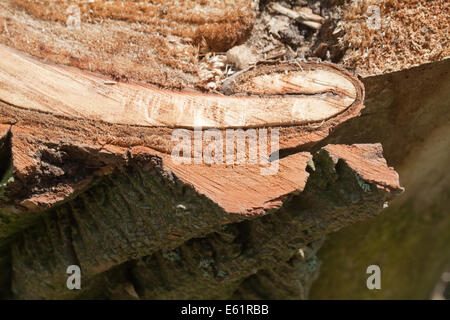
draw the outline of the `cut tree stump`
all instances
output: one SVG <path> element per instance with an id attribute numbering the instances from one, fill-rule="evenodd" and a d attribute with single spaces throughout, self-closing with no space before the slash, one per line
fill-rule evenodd
<path id="1" fill-rule="evenodd" d="M 233 77 L 226 90 L 249 95 L 226 96 L 178 92 L 130 83 L 105 84 L 105 78 L 70 68 L 47 64 L 6 47 L 1 46 L 2 61 L 0 73 L 1 115 L 5 153 L 11 153 L 11 169 L 2 188 L 2 240 L 11 247 L 12 291 L 16 298 L 63 298 L 95 295 L 99 281 L 121 284 L 123 279 L 115 273 L 126 265 L 144 288 L 137 293 L 140 298 L 219 298 L 235 292 L 241 282 L 259 270 L 274 268 L 277 260 L 288 261 L 299 248 L 352 221 L 376 214 L 388 200 L 401 191 L 396 173 L 385 164 L 380 145 L 328 146 L 313 157 L 309 152 L 294 150 L 310 148 L 342 122 L 359 114 L 365 90 L 355 77 L 333 65 L 318 63 L 262 65 Z M 277 171 L 272 175 L 261 175 L 259 164 L 177 164 L 170 153 L 172 133 L 179 128 L 192 133 L 200 112 L 202 123 L 218 130 L 264 128 L 279 129 L 280 149 L 290 148 L 291 155 L 275 160 Z M 73 264 L 81 266 L 86 290 L 69 292 L 62 284 L 67 275 L 61 271 Z M 159 270 L 173 274 L 169 280 L 138 263 L 140 257 L 159 255 L 164 259 L 146 258 L 144 265 L 156 263 Z M 187 259 L 182 266 L 173 263 L 172 259 Z M 189 102 L 184 112 L 177 107 Z M 270 213 L 267 217 L 241 222 Z M 198 271 L 194 274 L 188 269 L 196 266 Z M 170 287 L 156 287 L 161 281 Z M 279 253 L 280 246 L 287 247 Z"/>
<path id="2" fill-rule="evenodd" d="M 11 169 L 6 172 L 2 189 L 2 241 L 11 247 L 12 291 L 15 298 L 50 298 L 94 295 L 99 281 L 115 282 L 109 278 L 131 260 L 130 270 L 145 288 L 137 293 L 140 298 L 222 297 L 235 291 L 240 283 L 260 269 L 267 269 L 291 258 L 298 248 L 351 221 L 376 214 L 400 189 L 397 173 L 386 165 L 379 145 L 329 146 L 313 156 L 306 150 L 328 135 L 329 131 L 343 122 L 358 115 L 363 106 L 364 90 L 357 78 L 334 65 L 315 63 L 260 65 L 233 77 L 224 86 L 229 96 L 166 90 L 136 83 L 110 83 L 102 76 L 43 62 L 1 45 L 0 83 L 1 117 L 4 153 L 11 156 Z M 279 149 L 274 149 L 272 142 L 259 140 L 259 149 L 264 142 L 272 154 L 288 148 L 292 154 L 275 160 L 277 171 L 271 175 L 261 175 L 260 165 L 215 163 L 210 165 L 177 163 L 170 152 L 174 145 L 170 135 L 181 128 L 192 135 L 197 125 L 208 128 L 216 128 L 224 138 L 227 129 L 279 130 Z M 200 256 L 182 266 L 171 265 L 170 260 L 158 267 L 161 271 L 174 268 L 171 290 L 154 286 L 162 280 L 135 262 L 142 257 L 157 255 L 162 250 L 175 250 L 200 251 Z M 73 264 L 80 265 L 87 285 L 81 292 L 68 291 L 63 285 L 66 274 L 60 271 Z M 226 250 L 218 261 L 211 260 L 210 250 Z M 190 263 L 199 266 L 198 277 L 189 273 Z M 277 258 L 279 245 L 290 247 Z M 240 221 L 269 214 L 269 216 L 247 222 Z M 198 243 L 193 239 L 203 235 L 205 239 Z M 244 152 L 248 156 L 252 151 L 250 145 Z M 253 252 L 266 252 L 252 258 Z M 289 203 L 291 209 L 279 209 Z M 184 255 L 172 252 L 168 257 Z M 186 290 L 197 284 L 194 291 Z"/>
<path id="3" fill-rule="evenodd" d="M 279 132 L 277 149 L 299 149 L 311 146 L 328 135 L 329 131 L 344 121 L 358 115 L 363 106 L 364 90 L 360 82 L 349 73 L 333 65 L 312 63 L 260 66 L 231 78 L 226 85 L 226 92 L 247 93 L 247 96 L 229 96 L 164 90 L 132 83 L 105 84 L 105 79 L 70 68 L 47 64 L 0 45 L 0 97 L 3 126 L 11 126 L 11 149 L 15 180 L 8 185 L 5 192 L 14 211 L 48 209 L 89 185 L 94 178 L 109 174 L 116 169 L 125 167 L 130 161 L 163 162 L 163 166 L 221 206 L 226 212 L 250 215 L 260 209 L 271 208 L 273 201 L 280 203 L 279 198 L 303 188 L 306 179 L 304 171 L 310 154 L 302 153 L 277 160 L 278 173 L 267 177 L 261 176 L 259 166 L 250 165 L 234 167 L 225 161 L 228 156 L 236 157 L 234 146 L 221 146 L 223 157 L 211 165 L 184 166 L 178 164 L 171 153 L 179 142 L 173 139 L 174 132 L 181 132 L 190 137 L 189 146 L 194 145 L 195 127 L 203 130 L 215 128 L 223 141 L 227 141 L 227 130 L 236 128 L 257 134 L 257 144 L 249 144 L 243 155 L 249 158 L 252 153 L 262 156 L 261 145 L 272 153 L 280 151 L 271 147 L 275 141 L 261 141 L 261 133 L 270 130 Z M 207 144 L 205 137 L 200 137 L 203 151 Z M 184 157 L 195 156 L 194 151 Z M 267 185 L 274 186 L 267 191 Z"/>
<path id="4" fill-rule="evenodd" d="M 252 49 L 262 40 L 260 11 L 251 0 L 235 0 L 232 5 L 188 1 L 179 9 L 177 1 L 167 1 L 166 5 L 130 2 L 126 10 L 110 1 L 87 2 L 66 12 L 70 1 L 48 1 L 3 0 L 0 7 L 0 297 L 16 299 L 70 299 L 74 298 L 123 299 L 306 299 L 319 271 L 318 255 L 326 235 L 361 221 L 376 217 L 402 191 L 397 172 L 384 160 L 382 144 L 387 144 L 391 160 L 397 165 L 406 154 L 395 142 L 395 126 L 376 126 L 379 112 L 383 121 L 390 117 L 380 112 L 389 106 L 389 90 L 394 91 L 381 77 L 358 79 L 357 75 L 333 63 L 270 58 L 281 56 L 276 52 L 256 52 L 268 58 L 232 75 L 216 56 L 245 41 Z M 82 267 L 82 290 L 67 290 L 67 269 L 71 264 Z M 320 42 L 331 22 L 314 14 L 307 14 L 321 31 L 315 35 Z M 401 122 L 412 121 L 407 108 L 390 115 Z M 365 86 L 370 89 L 371 112 L 364 114 Z M 320 279 L 312 294 L 320 299 Z M 398 79 L 399 96 L 408 91 Z M 218 143 L 234 133 L 232 144 Z M 323 48 L 338 50 L 330 41 Z M 443 112 L 440 121 L 445 122 L 448 114 Z M 305 20 L 305 11 L 295 19 Z M 419 120 L 416 129 L 423 135 Z M 245 142 L 240 149 L 238 137 Z"/>

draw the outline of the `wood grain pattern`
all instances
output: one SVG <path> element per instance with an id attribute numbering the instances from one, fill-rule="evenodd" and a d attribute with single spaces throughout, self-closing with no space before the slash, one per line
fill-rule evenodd
<path id="1" fill-rule="evenodd" d="M 181 128 L 193 128 L 197 127 L 221 129 L 302 125 L 326 120 L 336 116 L 354 104 L 362 103 L 362 91 L 356 79 L 334 67 L 326 64 L 313 64 L 303 63 L 295 69 L 287 69 L 282 65 L 263 68 L 250 74 L 241 74 L 247 78 L 233 90 L 250 94 L 246 96 L 228 96 L 167 90 L 148 85 L 133 83 L 112 82 L 103 77 L 68 67 L 45 63 L 0 44 L 0 99 L 9 104 L 22 108 L 68 117 L 103 121 L 110 123 L 143 126 Z"/>
<path id="2" fill-rule="evenodd" d="M 273 64 L 261 64 L 232 76 L 222 86 L 222 94 L 171 90 L 136 82 L 116 82 L 105 76 L 87 72 L 77 68 L 50 63 L 0 44 L 0 123 L 10 126 L 13 174 L 17 179 L 6 187 L 12 200 L 10 207 L 20 211 L 26 210 L 37 211 L 47 209 L 64 201 L 84 188 L 98 177 L 110 174 L 116 168 L 123 168 L 141 158 L 139 166 L 149 167 L 149 159 L 160 158 L 164 169 L 214 202 L 225 212 L 247 216 L 263 214 L 282 205 L 285 197 L 303 190 L 308 176 L 306 166 L 311 156 L 307 149 L 327 136 L 331 130 L 343 122 L 358 115 L 363 106 L 364 88 L 355 76 L 332 64 L 288 62 Z M 178 143 L 173 135 L 174 129 L 181 128 L 190 137 L 196 139 L 194 129 L 217 128 L 224 140 L 229 128 L 251 129 L 259 143 L 249 143 L 243 150 L 244 162 L 231 164 L 224 160 L 212 163 L 198 162 L 179 163 L 172 158 L 174 148 Z M 268 164 L 263 162 L 270 155 L 286 148 L 300 147 L 306 148 L 300 152 Z M 262 134 L 271 132 L 275 129 L 279 134 L 276 146 L 273 139 L 261 140 Z M 229 145 L 225 142 L 223 156 L 227 158 Z M 202 150 L 210 144 L 203 135 Z M 277 170 L 266 175 L 264 167 Z M 268 154 L 260 147 L 266 142 Z M 259 159 L 255 164 L 250 159 L 252 155 Z"/>
<path id="3" fill-rule="evenodd" d="M 252 30 L 256 13 L 252 6 L 253 0 L 202 1 L 192 0 L 156 0 L 152 1 L 112 0 L 79 1 L 75 0 L 1 0 L 0 5 L 0 43 L 49 61 L 107 75 L 117 79 L 124 79 L 155 84 L 165 88 L 205 88 L 206 81 L 201 73 L 202 65 L 202 54 L 210 51 L 224 52 L 246 40 Z"/>

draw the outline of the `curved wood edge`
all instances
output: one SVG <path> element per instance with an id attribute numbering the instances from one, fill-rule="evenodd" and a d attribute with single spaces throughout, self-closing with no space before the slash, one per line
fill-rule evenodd
<path id="1" fill-rule="evenodd" d="M 232 108 L 245 110 L 245 102 L 251 101 L 256 119 L 259 111 L 270 111 L 267 101 L 294 103 L 311 98 L 330 102 L 329 98 L 346 102 L 351 98 L 351 103 L 341 105 L 332 116 L 300 124 L 287 120 L 269 129 L 279 131 L 279 146 L 270 146 L 270 153 L 287 148 L 309 147 L 327 136 L 331 130 L 343 122 L 358 115 L 363 106 L 364 88 L 356 76 L 332 64 L 291 62 L 274 65 L 259 65 L 235 76 L 226 85 L 228 91 L 235 92 L 235 97 L 178 91 L 163 90 L 147 84 L 119 83 L 109 84 L 107 78 L 73 68 L 46 63 L 4 46 L 0 46 L 0 55 L 13 60 L 0 62 L 0 123 L 10 127 L 12 161 L 14 180 L 7 185 L 3 205 L 13 211 L 41 211 L 63 202 L 81 192 L 94 180 L 133 163 L 132 151 L 138 148 L 150 149 L 167 164 L 173 163 L 170 169 L 216 202 L 227 212 L 250 216 L 280 206 L 285 196 L 302 189 L 308 175 L 304 168 L 309 158 L 307 151 L 270 163 L 281 169 L 269 177 L 261 176 L 261 165 L 245 163 L 241 165 L 180 165 L 175 163 L 170 155 L 178 141 L 173 141 L 174 126 L 152 126 L 135 124 L 111 123 L 99 116 L 84 116 L 83 112 L 91 107 L 100 108 L 102 116 L 117 115 L 107 102 L 112 102 L 123 108 L 121 116 L 133 116 L 133 111 L 143 107 L 142 96 L 147 95 L 147 103 L 164 103 L 157 96 L 161 94 L 174 99 L 190 100 L 217 106 L 219 101 L 238 101 L 240 105 L 221 104 L 222 108 Z M 209 188 L 231 192 L 239 201 L 228 200 L 224 202 L 220 196 L 205 192 Z M 265 127 L 233 126 L 244 130 L 256 130 L 257 134 L 267 129 L 268 122 Z M 251 176 L 255 179 L 251 186 L 241 182 Z M 223 180 L 223 186 L 213 185 L 228 175 L 233 178 Z M 67 106 L 67 101 L 73 101 L 81 110 Z M 278 110 L 267 114 L 265 119 L 271 120 L 273 114 L 281 114 Z M 275 187 L 268 192 L 264 186 L 273 184 Z M 69 88 L 84 88 L 73 93 Z M 59 81 L 60 77 L 66 79 L 70 84 Z M 219 130 L 224 138 L 227 130 Z M 193 133 L 191 128 L 185 130 L 189 135 Z M 140 166 L 147 167 L 148 163 L 141 162 Z M 254 151 L 250 144 L 247 153 Z M 176 116 L 182 119 L 184 112 Z M 227 118 L 223 116 L 216 121 Z M 203 146 L 208 144 L 203 140 Z"/>
<path id="2" fill-rule="evenodd" d="M 288 200 L 282 201 L 283 207 L 277 212 L 242 224 L 236 223 L 245 218 L 256 217 L 241 215 L 238 221 L 234 214 L 219 215 L 215 205 L 208 204 L 187 191 L 180 193 L 169 186 L 168 181 L 181 180 L 221 208 L 230 207 L 233 196 L 236 202 L 251 209 L 248 203 L 243 203 L 232 186 L 226 184 L 227 178 L 222 169 L 199 167 L 188 172 L 181 172 L 186 167 L 178 168 L 162 160 L 163 173 L 167 176 L 161 185 L 151 178 L 150 188 L 144 189 L 146 178 L 141 174 L 126 180 L 128 184 L 122 185 L 117 176 L 109 181 L 114 187 L 99 186 L 99 192 L 108 192 L 106 199 L 116 199 L 118 202 L 98 201 L 98 193 L 93 191 L 85 194 L 77 204 L 70 202 L 53 211 L 52 218 L 44 219 L 41 223 L 46 231 L 40 241 L 35 241 L 33 232 L 25 232 L 12 247 L 12 263 L 15 275 L 13 285 L 16 294 L 21 297 L 41 297 L 76 296 L 80 291 L 68 291 L 61 286 L 43 287 L 38 283 L 59 283 L 65 274 L 60 272 L 63 266 L 74 260 L 82 267 L 85 283 L 104 272 L 129 261 L 145 257 L 161 250 L 177 248 L 190 239 L 204 241 L 209 233 L 215 242 L 219 233 L 225 236 L 227 247 L 235 241 L 233 235 L 243 235 L 245 244 L 251 244 L 254 249 L 238 255 L 232 250 L 224 250 L 231 254 L 220 257 L 220 268 L 225 267 L 229 276 L 268 266 L 265 258 L 283 253 L 288 255 L 312 239 L 375 215 L 381 211 L 385 202 L 393 199 L 399 190 L 397 181 L 391 181 L 393 170 L 385 165 L 378 145 L 363 145 L 343 146 L 335 145 L 330 149 L 317 152 L 312 159 L 314 164 L 308 164 L 309 177 L 304 187 L 298 186 L 303 192 L 294 197 L 295 193 L 288 193 Z M 133 158 L 147 164 L 154 154 L 150 149 L 133 150 Z M 266 199 L 270 199 L 271 177 L 257 182 L 264 183 Z M 212 172 L 220 172 L 222 181 L 203 182 Z M 361 177 L 370 172 L 377 173 L 377 180 L 369 181 Z M 250 173 L 242 183 L 248 186 L 255 176 Z M 342 157 L 337 153 L 350 147 L 355 155 L 344 153 Z M 214 276 L 206 281 L 222 281 Z M 37 266 L 50 266 L 41 271 Z M 204 278 L 201 272 L 196 281 Z M 288 253 L 278 248 L 289 248 Z M 186 283 L 185 277 L 177 282 Z M 48 253 L 49 244 L 54 250 Z M 154 208 L 150 215 L 148 207 Z M 237 231 L 229 234 L 230 228 Z M 261 256 L 253 253 L 261 251 Z"/>
<path id="3" fill-rule="evenodd" d="M 268 66 L 259 66 L 232 79 L 233 85 L 228 85 L 227 91 L 238 93 L 246 92 L 247 96 L 224 96 L 212 94 L 172 91 L 145 84 L 116 82 L 108 81 L 103 77 L 76 69 L 47 63 L 0 44 L 0 100 L 19 108 L 53 114 L 70 118 L 138 126 L 178 128 L 251 128 L 305 125 L 319 122 L 334 118 L 352 106 L 361 104 L 364 98 L 363 87 L 356 77 L 335 66 L 329 64 L 307 63 L 284 63 Z"/>

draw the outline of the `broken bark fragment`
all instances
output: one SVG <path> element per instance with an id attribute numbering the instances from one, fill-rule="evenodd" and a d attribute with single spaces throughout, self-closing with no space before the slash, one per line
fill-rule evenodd
<path id="1" fill-rule="evenodd" d="M 305 187 L 298 190 L 283 202 L 285 206 L 273 214 L 248 221 L 221 225 L 218 219 L 223 211 L 215 209 L 213 204 L 208 205 L 196 192 L 189 191 L 189 196 L 181 194 L 176 184 L 165 182 L 161 176 L 142 172 L 129 171 L 125 180 L 116 175 L 109 178 L 83 195 L 79 201 L 69 203 L 54 209 L 52 214 L 30 229 L 14 246 L 12 260 L 14 274 L 13 289 L 17 297 L 32 298 L 70 297 L 73 293 L 55 285 L 66 278 L 59 270 L 67 263 L 82 265 L 84 277 L 93 281 L 96 276 L 131 259 L 150 255 L 137 264 L 131 271 L 144 290 L 138 293 L 141 298 L 151 299 L 210 298 L 227 298 L 226 293 L 231 294 L 239 283 L 257 271 L 274 268 L 277 261 L 287 261 L 301 247 L 331 231 L 339 229 L 351 222 L 378 214 L 383 204 L 402 190 L 398 184 L 398 177 L 392 169 L 383 164 L 379 145 L 354 145 L 355 155 L 348 160 L 341 158 L 338 151 L 322 150 L 314 156 L 315 170 L 311 172 Z M 370 167 L 375 164 L 376 180 L 365 180 L 359 177 L 370 176 Z M 40 234 L 43 227 L 46 235 L 39 243 L 33 241 L 34 234 Z M 150 186 L 155 194 L 150 197 L 141 195 Z M 166 250 L 178 252 L 179 259 L 166 254 Z M 231 189 L 225 193 L 226 198 L 237 198 Z M 202 239 L 193 239 L 182 245 L 187 239 L 198 238 L 200 234 L 210 234 Z M 177 201 L 186 204 L 184 208 L 175 207 Z M 136 173 L 142 178 L 139 186 L 135 177 Z M 192 206 L 203 203 L 203 210 Z M 48 286 L 39 285 L 45 278 Z M 163 280 L 161 271 L 169 276 Z M 215 254 L 209 252 L 205 247 L 210 247 Z M 369 189 L 361 185 L 361 181 L 368 185 Z M 136 226 L 136 220 L 145 222 Z M 113 194 L 122 189 L 119 196 Z M 103 194 L 101 202 L 97 194 Z M 214 209 L 219 216 L 213 217 Z M 242 239 L 233 244 L 233 239 Z M 196 269 L 194 274 L 187 271 Z M 153 196 L 159 204 L 152 201 Z M 340 145 L 330 148 L 339 149 Z M 77 223 L 70 223 L 73 218 Z"/>

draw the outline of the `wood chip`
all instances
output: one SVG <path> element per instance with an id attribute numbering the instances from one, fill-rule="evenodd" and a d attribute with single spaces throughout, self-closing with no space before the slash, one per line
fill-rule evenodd
<path id="1" fill-rule="evenodd" d="M 311 28 L 318 30 L 321 28 L 322 24 L 325 19 L 322 17 L 311 12 L 307 10 L 295 11 L 290 9 L 283 6 L 278 3 L 272 3 L 270 8 L 280 14 L 284 15 L 301 23 Z"/>

